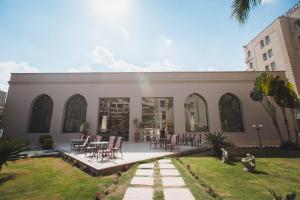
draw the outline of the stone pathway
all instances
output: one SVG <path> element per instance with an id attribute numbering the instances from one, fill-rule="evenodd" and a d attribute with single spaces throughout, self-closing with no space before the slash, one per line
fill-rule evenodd
<path id="1" fill-rule="evenodd" d="M 151 163 L 143 164 L 139 165 L 138 169 L 135 175 L 131 181 L 130 186 L 126 191 L 123 200 L 153 200 L 154 192 L 154 188 L 158 183 L 160 179 L 162 183 L 164 199 L 167 200 L 181 199 L 188 200 L 195 200 L 195 199 L 190 191 L 186 186 L 184 181 L 180 175 L 180 174 L 170 159 L 160 159 L 157 164 L 155 163 Z M 160 170 L 159 175 L 155 177 L 155 170 Z"/>

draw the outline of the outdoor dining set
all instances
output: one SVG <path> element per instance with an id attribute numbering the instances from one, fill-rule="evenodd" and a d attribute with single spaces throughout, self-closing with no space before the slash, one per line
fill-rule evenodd
<path id="1" fill-rule="evenodd" d="M 185 133 L 181 134 L 168 134 L 164 137 L 157 136 L 150 136 L 150 148 L 158 148 L 167 150 L 170 149 L 171 151 L 176 150 L 180 150 L 180 146 L 183 145 L 188 145 L 195 146 L 199 147 L 202 146 L 202 135 L 199 133 Z"/>
<path id="2" fill-rule="evenodd" d="M 84 153 L 85 157 L 89 157 L 94 158 L 92 157 L 100 158 L 101 158 L 102 161 L 104 158 L 115 159 L 117 156 L 119 152 L 123 158 L 122 149 L 123 137 L 110 136 L 108 140 L 109 141 L 104 141 L 102 136 L 99 135 L 95 136 L 86 136 L 82 135 L 80 139 L 72 139 L 71 142 L 71 152 L 73 152 L 76 154 Z"/>

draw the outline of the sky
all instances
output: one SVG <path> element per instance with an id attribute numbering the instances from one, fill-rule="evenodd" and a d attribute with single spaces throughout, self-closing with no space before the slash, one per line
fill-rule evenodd
<path id="1" fill-rule="evenodd" d="M 299 0 L 263 0 L 262 5 L 254 9 L 251 13 L 248 21 L 243 25 L 239 24 L 231 15 L 231 0 L 114 0 L 0 0 L 0 89 L 7 92 L 10 73 L 25 72 L 35 73 L 58 72 L 113 72 L 144 71 L 236 71 L 245 69 L 243 45 L 247 44 L 254 37 L 279 16 L 283 14 Z"/>

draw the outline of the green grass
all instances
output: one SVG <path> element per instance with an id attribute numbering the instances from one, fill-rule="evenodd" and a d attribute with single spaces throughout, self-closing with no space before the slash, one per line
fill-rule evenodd
<path id="1" fill-rule="evenodd" d="M 97 177 L 93 177 L 81 171 L 77 168 L 72 166 L 61 159 L 57 158 L 35 158 L 31 159 L 19 160 L 15 162 L 9 162 L 9 165 L 4 167 L 0 173 L 0 200 L 5 200 L 9 199 L 20 200 L 28 199 L 33 200 L 70 200 L 68 199 L 77 200 L 94 200 L 96 192 L 104 193 L 107 188 L 112 188 L 112 193 L 108 199 L 121 200 L 126 188 L 126 185 L 131 178 L 134 172 L 134 167 L 120 177 L 118 184 L 113 184 L 117 177 L 116 175 Z"/>
<path id="2" fill-rule="evenodd" d="M 300 152 L 296 151 L 292 152 L 273 149 L 271 150 L 243 149 L 230 149 L 228 154 L 234 157 L 232 164 L 222 164 L 221 161 L 208 155 L 198 154 L 200 155 L 189 156 L 181 158 L 185 165 L 189 164 L 194 173 L 199 176 L 199 179 L 193 179 L 199 184 L 207 184 L 212 187 L 217 194 L 223 199 L 228 200 L 255 200 L 266 199 L 270 197 L 268 189 L 272 189 L 277 193 L 284 195 L 292 191 L 296 192 L 298 197 L 300 196 Z M 239 161 L 241 156 L 247 153 L 250 153 L 257 157 L 256 161 L 257 165 L 257 173 L 248 173 L 243 171 L 243 166 Z M 194 186 L 191 186 L 193 192 Z"/>

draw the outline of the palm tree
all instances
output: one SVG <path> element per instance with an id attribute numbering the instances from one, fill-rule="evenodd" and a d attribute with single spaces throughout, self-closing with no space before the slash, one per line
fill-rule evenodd
<path id="1" fill-rule="evenodd" d="M 232 5 L 232 16 L 235 17 L 238 22 L 243 24 L 244 23 L 245 23 L 248 18 L 249 14 L 251 10 L 252 9 L 256 7 L 256 6 L 261 4 L 262 0 L 233 0 Z"/>
<path id="2" fill-rule="evenodd" d="M 266 73 L 261 73 L 256 79 L 253 90 L 250 93 L 250 98 L 254 101 L 261 103 L 261 104 L 266 111 L 270 117 L 276 130 L 281 143 L 284 141 L 278 122 L 277 118 L 276 109 L 275 105 L 276 103 L 272 97 L 271 95 L 272 93 L 272 85 L 273 75 Z"/>

